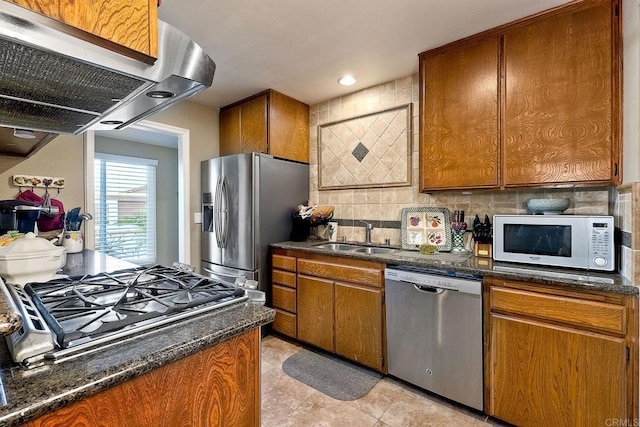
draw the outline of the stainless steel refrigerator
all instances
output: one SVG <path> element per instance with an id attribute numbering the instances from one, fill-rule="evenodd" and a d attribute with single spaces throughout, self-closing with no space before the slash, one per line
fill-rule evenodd
<path id="1" fill-rule="evenodd" d="M 275 242 L 288 240 L 292 229 L 292 216 L 297 206 L 307 201 L 309 194 L 309 165 L 280 159 L 265 154 L 249 153 L 221 157 L 205 161 L 201 163 L 202 203 L 201 270 L 203 274 L 232 283 L 238 276 L 259 281 L 259 289 L 267 293 L 267 301 L 270 305 L 270 272 L 269 245 Z"/>

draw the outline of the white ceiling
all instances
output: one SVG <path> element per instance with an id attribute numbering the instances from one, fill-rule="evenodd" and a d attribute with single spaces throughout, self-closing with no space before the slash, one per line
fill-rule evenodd
<path id="1" fill-rule="evenodd" d="M 191 100 L 215 107 L 221 107 L 268 88 L 274 89 L 309 104 L 315 103 L 418 72 L 418 53 L 566 2 L 567 0 L 320 0 L 308 0 L 163 0 L 158 17 L 181 30 L 200 44 L 215 62 L 217 67 L 212 87 Z M 337 83 L 338 77 L 352 73 L 358 80 L 355 86 L 343 87 Z"/>

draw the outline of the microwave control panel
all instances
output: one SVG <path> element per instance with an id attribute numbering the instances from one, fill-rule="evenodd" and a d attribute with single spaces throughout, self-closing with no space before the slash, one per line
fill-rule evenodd
<path id="1" fill-rule="evenodd" d="M 590 224 L 590 258 L 589 262 L 593 268 L 600 269 L 613 266 L 614 260 L 614 256 L 613 252 L 614 248 L 613 241 L 613 222 L 607 218 L 593 218 L 593 220 Z"/>

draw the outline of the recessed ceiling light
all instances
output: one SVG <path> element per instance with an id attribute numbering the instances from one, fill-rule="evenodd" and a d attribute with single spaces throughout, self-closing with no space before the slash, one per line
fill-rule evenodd
<path id="1" fill-rule="evenodd" d="M 346 75 L 342 77 L 337 81 L 342 85 L 345 86 L 350 86 L 356 83 L 356 78 L 351 75 Z"/>

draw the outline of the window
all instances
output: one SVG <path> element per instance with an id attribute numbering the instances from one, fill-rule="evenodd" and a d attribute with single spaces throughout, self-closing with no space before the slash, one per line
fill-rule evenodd
<path id="1" fill-rule="evenodd" d="M 156 160 L 96 153 L 94 166 L 95 210 L 95 247 L 97 251 L 122 259 L 140 264 L 150 264 L 156 261 L 156 211 Z"/>

